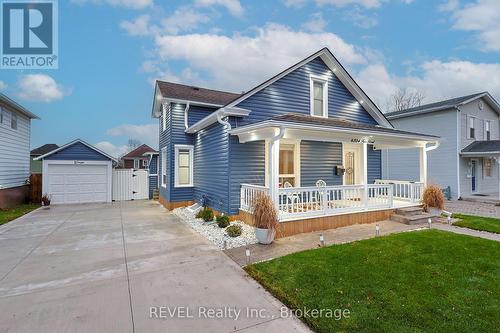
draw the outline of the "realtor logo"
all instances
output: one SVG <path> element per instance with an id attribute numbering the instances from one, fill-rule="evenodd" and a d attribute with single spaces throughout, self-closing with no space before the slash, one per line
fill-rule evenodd
<path id="1" fill-rule="evenodd" d="M 0 0 L 1 8 L 1 56 L 0 68 L 5 69 L 54 69 L 58 68 L 58 47 L 57 4 L 56 0 L 36 0 L 28 1 Z"/>

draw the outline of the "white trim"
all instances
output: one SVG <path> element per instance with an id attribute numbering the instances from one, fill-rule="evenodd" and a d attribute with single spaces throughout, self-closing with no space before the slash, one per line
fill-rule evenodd
<path id="1" fill-rule="evenodd" d="M 77 164 L 90 165 L 107 165 L 107 202 L 112 202 L 112 161 L 99 161 L 77 160 L 48 160 L 44 159 L 42 163 L 42 194 L 48 193 L 48 188 L 49 182 L 48 178 L 49 176 L 48 169 L 49 165 L 73 165 Z"/>
<path id="2" fill-rule="evenodd" d="M 165 131 L 166 129 L 166 124 L 167 108 L 169 108 L 169 112 L 171 107 L 169 103 L 164 103 L 166 104 L 162 104 L 161 109 L 162 119 L 161 117 L 162 125 L 162 131 Z"/>
<path id="3" fill-rule="evenodd" d="M 161 160 L 160 181 L 160 185 L 164 188 L 168 187 L 167 186 L 167 182 L 165 181 L 167 177 L 167 173 L 168 153 L 167 155 L 168 150 L 167 147 L 163 147 L 161 150 L 160 156 Z"/>
<path id="4" fill-rule="evenodd" d="M 174 145 L 175 156 L 174 157 L 175 161 L 174 168 L 175 176 L 175 180 L 174 187 L 178 188 L 183 187 L 193 187 L 194 165 L 194 146 L 192 145 Z M 189 152 L 189 163 L 190 183 L 188 184 L 179 184 L 179 177 L 178 173 L 179 167 L 178 155 L 180 150 L 188 150 Z"/>
<path id="5" fill-rule="evenodd" d="M 258 92 L 302 66 L 318 57 L 320 57 L 330 69 L 344 85 L 363 107 L 379 124 L 385 127 L 393 128 L 392 124 L 386 119 L 384 115 L 365 93 L 338 61 L 328 48 L 325 47 L 317 52 L 296 64 L 267 81 L 249 91 L 225 106 L 226 107 L 232 107 L 237 105 L 242 101 L 248 98 Z"/>
<path id="6" fill-rule="evenodd" d="M 230 116 L 238 117 L 242 117 L 250 115 L 250 110 L 245 109 L 241 108 L 231 107 L 224 107 L 210 114 L 197 122 L 185 130 L 186 133 L 195 133 L 217 122 L 223 118 Z"/>
<path id="7" fill-rule="evenodd" d="M 328 118 L 328 78 L 311 74 L 310 75 L 310 115 L 315 117 L 319 117 Z M 322 114 L 321 116 L 314 114 L 314 83 L 321 83 L 323 86 L 323 107 Z"/>
<path id="8" fill-rule="evenodd" d="M 466 115 L 467 119 L 466 130 L 467 128 L 467 139 L 475 139 L 476 141 L 477 136 L 476 125 L 476 121 L 474 120 L 478 119 L 474 116 L 468 115 Z M 474 137 L 472 137 L 470 131 L 472 129 L 474 129 Z M 470 121 L 472 120 L 472 127 L 469 125 L 471 125 Z"/>
<path id="9" fill-rule="evenodd" d="M 353 151 L 355 154 L 355 171 L 354 184 L 351 185 L 359 185 L 363 184 L 364 175 L 363 174 L 364 157 L 363 155 L 362 144 L 356 144 L 342 143 L 342 166 L 345 167 L 345 155 L 347 151 Z M 342 178 L 342 184 L 345 186 L 349 186 L 345 182 L 345 172 Z"/>
<path id="10" fill-rule="evenodd" d="M 458 200 L 461 196 L 461 184 L 460 165 L 461 161 L 460 157 L 461 143 L 462 134 L 461 129 L 461 111 L 459 107 L 456 107 L 456 119 L 457 117 L 456 123 L 457 127 L 456 132 L 456 169 L 457 173 L 456 177 L 457 185 L 457 198 Z"/>
<path id="11" fill-rule="evenodd" d="M 487 152 L 461 152 L 460 155 L 472 157 L 476 156 L 478 157 L 482 157 L 496 155 L 500 155 L 500 151 L 491 151 Z"/>
<path id="12" fill-rule="evenodd" d="M 190 106 L 190 104 L 189 101 L 186 105 L 184 112 L 184 116 L 185 128 L 186 130 L 189 126 L 188 117 L 188 113 Z"/>
<path id="13" fill-rule="evenodd" d="M 133 168 L 136 169 L 140 169 L 140 161 L 139 159 L 135 159 L 134 157 L 133 161 L 133 165 L 134 163 Z"/>
<path id="14" fill-rule="evenodd" d="M 40 160 L 55 153 L 64 149 L 76 143 L 80 143 L 112 160 L 113 161 L 117 162 L 117 160 L 113 157 L 109 155 L 101 150 L 91 145 L 80 139 L 76 139 L 62 146 L 47 153 L 36 158 L 33 159 L 36 160 Z"/>

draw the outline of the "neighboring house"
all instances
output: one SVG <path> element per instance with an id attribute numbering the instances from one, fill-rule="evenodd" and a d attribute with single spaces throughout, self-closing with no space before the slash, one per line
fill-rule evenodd
<path id="1" fill-rule="evenodd" d="M 137 169 L 148 169 L 150 157 L 147 153 L 153 153 L 158 152 L 152 148 L 145 144 L 142 145 L 133 150 L 121 157 L 122 162 L 121 164 L 124 168 Z"/>
<path id="2" fill-rule="evenodd" d="M 452 198 L 460 198 L 481 197 L 498 199 L 500 195 L 500 105 L 487 91 L 412 108 L 407 110 L 389 113 L 385 115 L 396 128 L 403 130 L 413 130 L 429 134 L 441 136 L 441 144 L 439 148 L 428 155 L 429 172 L 428 176 L 429 182 L 437 184 L 444 188 L 450 185 Z M 405 151 L 391 151 L 383 153 L 383 176 L 392 179 L 418 179 L 418 157 L 416 151 L 409 150 Z"/>
<path id="3" fill-rule="evenodd" d="M 0 208 L 4 208 L 14 204 L 24 202 L 27 194 L 27 184 L 30 174 L 30 145 L 31 123 L 31 119 L 39 119 L 38 117 L 20 105 L 6 96 L 0 93 Z"/>
<path id="4" fill-rule="evenodd" d="M 53 204 L 81 203 L 108 202 L 112 202 L 112 167 L 117 161 L 111 156 L 82 140 L 78 139 L 73 141 L 36 158 L 38 160 L 43 161 L 42 168 L 42 183 L 43 193 L 50 196 Z"/>
<path id="5" fill-rule="evenodd" d="M 59 148 L 59 146 L 55 144 L 46 144 L 39 147 L 32 150 L 31 149 L 30 156 L 30 171 L 32 174 L 35 173 L 42 173 L 42 161 L 40 160 L 34 160 L 38 157 L 58 148 Z"/>
<path id="6" fill-rule="evenodd" d="M 281 221 L 331 217 L 313 226 L 319 229 L 328 227 L 328 220 L 342 225 L 367 222 L 388 217 L 394 207 L 417 204 L 426 181 L 426 169 L 425 158 L 428 151 L 436 147 L 437 137 L 395 129 L 328 49 L 324 48 L 247 92 L 239 94 L 158 81 L 156 83 L 152 115 L 159 119 L 160 183 L 160 202 L 169 209 L 198 202 L 203 203 L 224 214 L 248 216 L 252 199 L 258 191 L 268 193 L 278 208 Z M 418 147 L 422 160 L 419 184 L 404 182 L 408 192 L 395 193 L 390 184 L 381 180 L 381 148 L 407 148 Z M 356 218 L 350 218 L 340 221 L 346 213 L 356 214 Z M 284 223 L 288 227 L 293 228 L 294 224 Z"/>

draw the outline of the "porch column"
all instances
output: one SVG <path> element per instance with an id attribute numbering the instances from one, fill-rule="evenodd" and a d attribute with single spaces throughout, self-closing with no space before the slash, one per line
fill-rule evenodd
<path id="1" fill-rule="evenodd" d="M 269 168 L 268 172 L 269 176 L 269 194 L 275 204 L 275 205 L 278 210 L 279 202 L 279 192 L 278 194 L 279 186 L 279 159 L 280 139 L 272 141 L 269 142 L 269 150 L 268 148 L 269 154 L 268 158 L 269 164 Z"/>
<path id="2" fill-rule="evenodd" d="M 369 195 L 368 190 L 368 145 L 367 143 L 363 143 L 362 147 L 363 153 L 362 151 L 363 161 L 363 177 L 362 184 L 364 184 L 364 202 L 366 209 L 368 206 Z"/>
<path id="3" fill-rule="evenodd" d="M 419 147 L 419 162 L 420 180 L 424 185 L 424 187 L 427 186 L 427 151 L 425 146 L 421 147 Z"/>

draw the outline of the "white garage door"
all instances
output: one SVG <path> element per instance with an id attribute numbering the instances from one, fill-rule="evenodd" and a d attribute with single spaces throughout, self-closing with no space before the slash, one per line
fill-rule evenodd
<path id="1" fill-rule="evenodd" d="M 48 164 L 48 174 L 46 178 L 47 184 L 46 190 L 52 197 L 52 203 L 56 204 L 63 203 L 78 203 L 107 202 L 108 196 L 108 165 L 96 165 L 54 164 Z"/>

